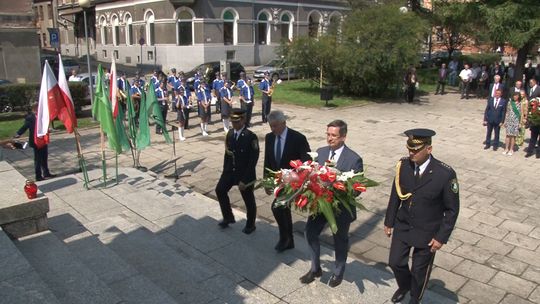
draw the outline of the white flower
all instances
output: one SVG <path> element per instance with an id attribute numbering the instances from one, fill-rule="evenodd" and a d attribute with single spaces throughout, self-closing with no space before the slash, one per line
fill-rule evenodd
<path id="1" fill-rule="evenodd" d="M 307 152 L 309 156 L 310 156 L 313 161 L 315 161 L 318 156 L 318 153 L 316 152 Z"/>
<path id="2" fill-rule="evenodd" d="M 364 173 L 362 172 L 356 173 L 352 170 L 350 171 L 341 173 L 335 178 L 339 181 L 343 181 L 344 182 L 356 176 L 362 175 Z"/>

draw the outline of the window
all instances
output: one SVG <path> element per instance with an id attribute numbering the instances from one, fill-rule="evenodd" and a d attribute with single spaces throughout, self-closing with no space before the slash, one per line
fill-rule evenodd
<path id="1" fill-rule="evenodd" d="M 119 34 L 120 36 L 119 27 L 119 21 L 117 16 L 115 14 L 112 18 L 112 29 L 113 45 L 118 46 L 119 44 Z"/>
<path id="2" fill-rule="evenodd" d="M 153 51 L 148 51 L 147 54 L 147 60 L 150 61 L 154 60 L 154 55 Z"/>
<path id="3" fill-rule="evenodd" d="M 313 13 L 309 15 L 308 32 L 309 37 L 316 38 L 319 36 L 320 27 L 320 23 L 321 15 L 317 13 Z"/>
<path id="4" fill-rule="evenodd" d="M 48 15 L 48 19 L 51 20 L 53 20 L 53 13 L 52 6 L 51 4 L 47 4 Z"/>
<path id="5" fill-rule="evenodd" d="M 102 16 L 99 23 L 100 29 L 101 43 L 102 45 L 106 45 L 108 42 L 107 32 L 106 25 L 106 20 L 104 16 Z M 106 57 L 105 55 L 104 57 Z"/>
<path id="6" fill-rule="evenodd" d="M 118 50 L 114 50 L 113 53 L 114 58 L 118 60 L 119 58 L 119 54 Z"/>
<path id="7" fill-rule="evenodd" d="M 107 58 L 107 50 L 102 50 L 102 54 L 104 58 Z"/>
<path id="8" fill-rule="evenodd" d="M 236 33 L 236 16 L 237 16 L 234 11 L 229 9 L 230 10 L 226 10 L 223 14 L 223 40 L 225 45 L 227 45 L 236 44 L 237 40 Z"/>
<path id="9" fill-rule="evenodd" d="M 292 41 L 292 20 L 291 16 L 287 13 L 286 13 L 281 16 L 280 24 L 281 30 L 281 40 L 285 40 Z"/>
<path id="10" fill-rule="evenodd" d="M 269 44 L 270 40 L 270 28 L 268 14 L 265 12 L 261 12 L 258 17 L 257 32 L 257 43 L 262 45 Z"/>
<path id="11" fill-rule="evenodd" d="M 235 51 L 233 50 L 230 50 L 226 51 L 226 60 L 231 61 L 231 60 L 235 60 Z"/>
<path id="12" fill-rule="evenodd" d="M 337 36 L 340 32 L 340 18 L 338 15 L 334 15 L 330 17 L 330 19 L 327 31 L 328 34 L 331 35 Z"/>
<path id="13" fill-rule="evenodd" d="M 193 28 L 192 19 L 193 17 L 190 12 L 186 11 L 182 11 L 178 14 L 177 31 L 178 35 L 178 39 L 177 44 L 180 45 L 192 45 L 192 34 Z"/>
<path id="14" fill-rule="evenodd" d="M 146 31 L 146 44 L 149 45 L 154 45 L 155 41 L 154 40 L 155 36 L 154 19 L 154 15 L 152 11 L 148 11 L 146 14 L 145 19 L 146 27 L 145 25 Z"/>
<path id="15" fill-rule="evenodd" d="M 133 45 L 133 31 L 132 18 L 130 14 L 126 14 L 124 18 L 125 22 L 125 29 L 126 41 L 126 45 Z"/>

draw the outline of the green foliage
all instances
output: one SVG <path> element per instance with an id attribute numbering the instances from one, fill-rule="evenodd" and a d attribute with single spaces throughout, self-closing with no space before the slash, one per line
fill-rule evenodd
<path id="1" fill-rule="evenodd" d="M 297 66 L 304 76 L 316 79 L 322 74 L 323 82 L 337 86 L 339 90 L 345 94 L 375 96 L 383 96 L 394 90 L 397 83 L 401 83 L 403 72 L 408 66 L 416 63 L 419 50 L 422 40 L 426 33 L 427 25 L 420 17 L 412 13 L 400 13 L 398 5 L 377 5 L 365 9 L 352 11 L 347 17 L 344 22 L 341 36 L 337 37 L 329 35 L 325 35 L 317 39 L 305 38 L 296 39 L 293 43 L 282 47 L 282 53 L 287 59 L 291 65 Z"/>
<path id="2" fill-rule="evenodd" d="M 35 102 L 38 102 L 39 98 L 40 84 L 36 83 L 31 83 L 27 84 L 12 84 L 0 86 L 0 109 L 3 109 L 4 107 L 9 105 L 14 111 L 25 111 L 30 109 L 30 105 Z M 80 112 L 83 106 L 89 103 L 88 97 L 88 87 L 82 83 L 74 82 L 69 82 L 68 85 L 73 99 L 76 112 Z"/>
<path id="3" fill-rule="evenodd" d="M 473 63 L 484 64 L 488 65 L 493 63 L 496 62 L 500 62 L 501 60 L 501 56 L 500 54 L 492 53 L 483 53 L 481 54 L 477 54 L 461 55 L 458 60 L 465 63 Z"/>

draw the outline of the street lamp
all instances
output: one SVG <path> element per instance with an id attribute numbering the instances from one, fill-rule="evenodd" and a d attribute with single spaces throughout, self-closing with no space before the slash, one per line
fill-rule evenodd
<path id="1" fill-rule="evenodd" d="M 86 42 L 87 60 L 87 65 L 89 76 L 89 89 L 91 105 L 93 106 L 93 86 L 92 73 L 90 63 L 89 41 L 88 36 L 87 14 L 87 10 L 91 7 L 91 0 L 79 0 L 78 2 L 80 7 L 83 9 L 84 23 L 85 38 Z"/>

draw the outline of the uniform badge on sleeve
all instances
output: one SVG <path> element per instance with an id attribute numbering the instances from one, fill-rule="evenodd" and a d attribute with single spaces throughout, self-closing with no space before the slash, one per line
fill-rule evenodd
<path id="1" fill-rule="evenodd" d="M 455 178 L 451 180 L 451 189 L 456 195 L 459 191 L 459 187 L 458 183 L 457 178 Z"/>

